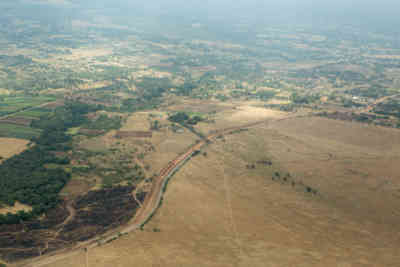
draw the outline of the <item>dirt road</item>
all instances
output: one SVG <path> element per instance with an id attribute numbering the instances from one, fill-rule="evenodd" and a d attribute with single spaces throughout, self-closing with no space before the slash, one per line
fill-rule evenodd
<path id="1" fill-rule="evenodd" d="M 211 141 L 217 137 L 234 131 L 251 127 L 264 123 L 272 120 L 268 119 L 247 124 L 235 127 L 232 127 L 216 131 L 211 134 L 204 139 L 199 141 L 193 145 L 185 152 L 173 160 L 165 167 L 161 170 L 158 176 L 153 183 L 151 188 L 142 204 L 142 207 L 139 209 L 134 218 L 129 224 L 110 232 L 102 237 L 98 237 L 81 243 L 72 248 L 65 249 L 57 252 L 17 264 L 12 266 L 38 267 L 45 266 L 66 258 L 75 256 L 83 250 L 86 251 L 95 247 L 113 240 L 124 234 L 126 234 L 141 228 L 154 214 L 159 206 L 160 206 L 165 188 L 169 180 L 178 169 L 198 151 L 203 147 L 211 143 Z M 293 118 L 294 117 L 288 117 L 284 119 Z"/>

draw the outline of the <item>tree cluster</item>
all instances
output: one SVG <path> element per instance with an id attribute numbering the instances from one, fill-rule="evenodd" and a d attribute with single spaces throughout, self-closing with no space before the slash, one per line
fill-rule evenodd
<path id="1" fill-rule="evenodd" d="M 52 151 L 69 150 L 70 146 L 71 137 L 64 132 L 70 127 L 75 127 L 87 121 L 86 114 L 97 108 L 84 104 L 71 102 L 62 107 L 34 122 L 32 126 L 42 129 L 42 133 L 39 137 L 32 140 L 36 144 L 27 150 L 4 161 L 0 166 L 0 204 L 13 206 L 16 201 L 30 206 L 34 209 L 30 212 L 21 211 L 15 214 L 0 215 L 0 224 L 5 223 L 12 224 L 38 216 L 59 204 L 60 199 L 58 194 L 68 181 L 71 175 L 62 168 L 46 168 L 46 164 L 55 164 L 60 165 L 69 163 L 69 158 L 58 158 Z"/>

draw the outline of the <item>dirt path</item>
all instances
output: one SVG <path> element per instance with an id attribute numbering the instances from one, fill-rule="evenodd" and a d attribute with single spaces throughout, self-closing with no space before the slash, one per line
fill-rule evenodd
<path id="1" fill-rule="evenodd" d="M 69 213 L 68 217 L 59 225 L 60 229 L 57 231 L 56 236 L 57 237 L 59 233 L 63 230 L 65 225 L 66 225 L 71 221 L 73 220 L 76 215 L 76 211 L 74 207 L 72 206 L 72 202 L 67 202 L 66 207 Z"/>
<path id="2" fill-rule="evenodd" d="M 132 195 L 134 199 L 138 204 L 141 209 L 143 206 L 142 202 L 141 201 L 137 199 L 137 192 L 139 188 L 137 186 L 136 188 L 132 193 Z"/>
<path id="3" fill-rule="evenodd" d="M 227 211 L 229 215 L 229 219 L 231 224 L 232 231 L 234 235 L 235 240 L 233 241 L 235 242 L 237 246 L 239 251 L 238 256 L 238 263 L 237 261 L 238 265 L 242 257 L 243 253 L 241 242 L 239 237 L 239 233 L 237 229 L 237 225 L 234 217 L 232 205 L 231 188 L 225 170 L 223 173 L 223 178 L 226 202 L 227 207 Z M 224 158 L 222 162 L 225 162 Z"/>
<path id="4" fill-rule="evenodd" d="M 79 244 L 72 248 L 67 248 L 63 250 L 47 255 L 28 261 L 22 262 L 13 266 L 39 267 L 48 265 L 58 261 L 64 259 L 74 256 L 82 252 L 113 240 L 117 238 L 123 234 L 127 234 L 131 232 L 139 229 L 150 220 L 160 205 L 167 184 L 169 180 L 173 175 L 185 162 L 191 158 L 194 153 L 212 142 L 212 140 L 221 135 L 227 134 L 233 131 L 251 127 L 270 121 L 272 119 L 268 119 L 234 127 L 227 128 L 215 132 L 211 134 L 204 139 L 199 141 L 188 149 L 188 150 L 173 160 L 165 167 L 161 170 L 159 175 L 154 181 L 150 190 L 147 194 L 141 208 L 140 208 L 131 222 L 127 225 L 115 230 L 111 231 L 102 238 L 97 237 Z M 281 119 L 276 120 L 278 121 L 300 117 L 309 116 L 307 115 L 302 115 L 298 116 L 291 116 Z M 69 214 L 74 214 L 75 211 L 71 210 Z M 230 198 L 229 193 L 226 197 Z"/>

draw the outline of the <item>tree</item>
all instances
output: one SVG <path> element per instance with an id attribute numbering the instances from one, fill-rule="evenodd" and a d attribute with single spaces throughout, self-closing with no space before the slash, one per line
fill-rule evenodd
<path id="1" fill-rule="evenodd" d="M 182 124 L 183 123 L 189 119 L 189 117 L 186 113 L 182 112 L 179 112 L 173 115 L 168 118 L 170 121 Z"/>
<path id="2" fill-rule="evenodd" d="M 156 120 L 152 122 L 151 125 L 151 130 L 159 130 L 160 126 L 160 124 L 158 120 Z"/>

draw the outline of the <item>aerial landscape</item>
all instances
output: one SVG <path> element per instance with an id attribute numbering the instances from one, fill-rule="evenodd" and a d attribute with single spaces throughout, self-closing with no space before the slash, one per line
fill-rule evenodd
<path id="1" fill-rule="evenodd" d="M 254 0 L 233 2 L 222 0 L 200 2 L 176 0 L 146 3 L 126 0 L 2 0 L 0 4 L 0 154 L 0 267 L 75 267 L 141 266 L 146 267 L 215 266 L 334 266 L 345 267 L 400 266 L 400 20 L 393 10 L 400 7 L 395 1 L 340 1 L 330 4 L 309 0 L 258 1 Z"/>

